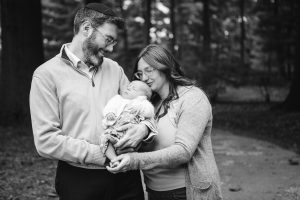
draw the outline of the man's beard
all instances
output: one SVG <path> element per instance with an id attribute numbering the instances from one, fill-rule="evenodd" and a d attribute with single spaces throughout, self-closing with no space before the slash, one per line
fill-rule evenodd
<path id="1" fill-rule="evenodd" d="M 94 30 L 90 37 L 87 38 L 83 43 L 82 49 L 83 51 L 83 60 L 88 66 L 92 65 L 93 66 L 99 66 L 102 64 L 103 60 L 103 56 L 101 52 L 104 52 L 104 50 L 100 48 L 96 45 L 96 42 L 94 42 L 96 37 L 95 31 Z"/>

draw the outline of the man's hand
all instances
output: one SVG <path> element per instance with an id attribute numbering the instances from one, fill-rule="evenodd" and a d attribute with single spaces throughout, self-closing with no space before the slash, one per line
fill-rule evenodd
<path id="1" fill-rule="evenodd" d="M 126 131 L 125 135 L 114 145 L 117 149 L 121 150 L 125 148 L 131 147 L 133 148 L 137 147 L 140 142 L 147 136 L 149 131 L 147 126 L 145 124 L 141 123 L 139 124 L 127 124 L 118 128 L 117 131 Z"/>
<path id="2" fill-rule="evenodd" d="M 115 174 L 121 172 L 125 172 L 129 170 L 131 170 L 130 167 L 130 158 L 129 154 L 123 154 L 116 157 L 116 158 L 111 161 L 111 162 L 116 163 L 118 163 L 118 165 L 114 166 L 106 166 L 107 170 L 110 172 Z"/>

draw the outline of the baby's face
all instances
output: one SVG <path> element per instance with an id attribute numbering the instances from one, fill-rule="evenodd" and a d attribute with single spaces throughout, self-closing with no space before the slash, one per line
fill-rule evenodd
<path id="1" fill-rule="evenodd" d="M 138 81 L 133 81 L 127 86 L 126 90 L 122 93 L 122 97 L 126 98 L 127 99 L 133 99 L 139 96 L 146 96 L 147 94 L 147 87 L 148 87 L 145 83 Z"/>

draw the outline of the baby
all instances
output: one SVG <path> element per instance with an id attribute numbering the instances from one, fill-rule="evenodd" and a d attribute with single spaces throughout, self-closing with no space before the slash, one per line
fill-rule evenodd
<path id="1" fill-rule="evenodd" d="M 141 81 L 132 81 L 128 86 L 124 92 L 111 98 L 105 107 L 103 113 L 104 118 L 102 122 L 103 128 L 105 129 L 105 133 L 101 137 L 101 142 L 100 146 L 103 153 L 111 160 L 116 157 L 116 153 L 114 148 L 112 144 L 115 144 L 124 134 L 124 132 L 117 132 L 116 129 L 121 126 L 130 123 L 138 124 L 140 122 L 146 119 L 154 118 L 154 106 L 146 99 L 150 99 L 152 92 L 149 86 L 145 83 Z M 117 165 L 119 163 L 111 163 L 112 167 Z"/>

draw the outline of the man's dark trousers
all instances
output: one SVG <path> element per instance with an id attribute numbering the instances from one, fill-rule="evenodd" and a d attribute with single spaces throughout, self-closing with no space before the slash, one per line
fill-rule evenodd
<path id="1" fill-rule="evenodd" d="M 144 200 L 144 195 L 139 171 L 131 171 L 124 173 L 113 174 L 109 172 L 105 169 L 86 169 L 72 166 L 65 162 L 59 160 L 57 168 L 55 183 L 55 188 L 59 196 L 59 200 Z"/>

